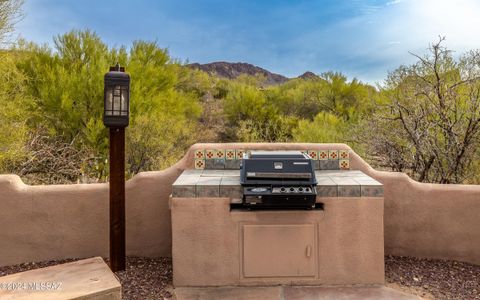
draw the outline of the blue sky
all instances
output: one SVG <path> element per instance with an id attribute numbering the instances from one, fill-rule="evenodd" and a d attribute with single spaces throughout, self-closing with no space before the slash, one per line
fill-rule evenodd
<path id="1" fill-rule="evenodd" d="M 52 44 L 52 37 L 70 30 L 88 28 L 97 32 L 104 41 L 111 46 L 129 45 L 134 40 L 156 40 L 160 46 L 168 48 L 172 56 L 184 61 L 205 63 L 215 61 L 247 62 L 290 77 L 295 77 L 308 70 L 319 73 L 330 70 L 342 72 L 349 76 L 371 83 L 381 82 L 388 73 L 400 65 L 415 61 L 408 51 L 424 54 L 429 43 L 437 40 L 439 35 L 447 37 L 446 45 L 459 54 L 467 50 L 480 48 L 480 0 L 328 0 L 324 1 L 214 0 L 163 1 L 159 0 L 131 1 L 121 0 L 27 0 L 24 7 L 25 17 L 17 26 L 17 35 L 35 42 Z"/>

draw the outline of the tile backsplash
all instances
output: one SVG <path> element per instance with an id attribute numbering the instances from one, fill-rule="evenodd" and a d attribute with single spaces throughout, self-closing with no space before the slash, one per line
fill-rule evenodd
<path id="1" fill-rule="evenodd" d="M 194 163 L 195 169 L 239 169 L 241 161 L 245 152 L 254 150 L 234 149 L 202 149 L 198 150 L 195 150 L 194 159 Z M 314 162 L 315 169 L 320 170 L 350 170 L 350 163 L 349 150 L 340 150 L 330 149 L 328 150 L 300 150 L 300 151 L 309 155 Z"/>

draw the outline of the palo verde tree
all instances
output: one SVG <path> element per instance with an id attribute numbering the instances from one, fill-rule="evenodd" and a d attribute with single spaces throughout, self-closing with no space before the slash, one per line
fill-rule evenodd
<path id="1" fill-rule="evenodd" d="M 17 54 L 8 52 L 0 52 L 0 172 L 5 173 L 15 172 L 14 166 L 26 158 L 24 144 L 27 139 L 28 131 L 27 122 L 29 114 L 27 110 L 29 97 L 26 91 L 26 79 L 24 75 L 16 66 Z"/>
<path id="2" fill-rule="evenodd" d="M 22 15 L 21 7 L 22 7 L 24 0 L 0 0 L 0 47 L 5 43 L 9 36 L 14 30 L 15 24 L 21 19 Z"/>
<path id="3" fill-rule="evenodd" d="M 12 172 L 16 170 L 12 166 L 25 159 L 24 144 L 26 140 L 28 130 L 26 124 L 26 108 L 29 98 L 25 86 L 25 76 L 16 66 L 19 55 L 14 52 L 0 49 L 0 172 Z M 18 0 L 0 0 L 0 47 L 5 46 L 10 34 L 13 32 L 15 23 L 21 18 L 21 7 L 24 1 Z"/>
<path id="4" fill-rule="evenodd" d="M 295 126 L 296 120 L 289 116 L 281 115 L 277 105 L 268 97 L 269 89 L 261 86 L 261 78 L 250 77 L 246 76 L 241 76 L 228 84 L 228 91 L 223 102 L 226 121 L 226 135 L 228 140 L 239 140 L 243 142 L 273 142 L 288 141 L 291 137 L 291 129 Z"/>
<path id="5" fill-rule="evenodd" d="M 400 67 L 390 74 L 382 91 L 386 102 L 369 122 L 369 127 L 364 131 L 365 144 L 377 159 L 385 166 L 389 166 L 395 170 L 408 172 L 416 179 L 423 182 L 462 183 L 472 175 L 472 163 L 478 158 L 478 148 L 480 144 L 480 51 L 469 51 L 457 59 L 453 57 L 452 52 L 442 45 L 444 39 L 442 38 L 437 42 L 431 45 L 429 54 L 424 56 L 415 55 L 418 60 L 414 65 Z"/>
<path id="6" fill-rule="evenodd" d="M 188 70 L 179 73 L 179 65 L 171 59 L 166 50 L 158 47 L 157 43 L 138 41 L 133 44 L 127 58 L 127 70 L 131 76 L 131 124 L 127 131 L 127 138 L 126 142 L 127 170 L 132 175 L 144 170 L 157 170 L 169 166 L 178 160 L 185 152 L 188 147 L 196 141 L 196 134 L 197 120 L 201 113 L 197 92 L 187 89 L 183 90 L 178 87 L 188 77 L 192 77 Z"/>
<path id="7" fill-rule="evenodd" d="M 26 88 L 31 99 L 29 106 L 29 124 L 32 134 L 30 141 L 36 141 L 36 144 L 28 143 L 33 153 L 52 158 L 47 161 L 39 157 L 29 160 L 31 166 L 41 162 L 46 162 L 28 170 L 46 174 L 43 178 L 57 178 L 49 172 L 64 170 L 69 176 L 58 177 L 54 182 L 71 182 L 79 179 L 89 181 L 105 180 L 108 175 L 108 146 L 107 131 L 102 123 L 103 101 L 103 77 L 108 68 L 118 62 L 127 69 L 132 79 L 131 92 L 131 124 L 127 133 L 126 147 L 127 167 L 130 176 L 142 171 L 162 168 L 176 160 L 183 154 L 184 150 L 194 142 L 196 120 L 201 112 L 197 94 L 193 92 L 186 92 L 176 87 L 186 72 L 178 72 L 179 64 L 171 59 L 166 50 L 153 43 L 140 41 L 133 43 L 128 52 L 125 47 L 109 48 L 93 31 L 74 31 L 59 36 L 54 39 L 55 51 L 45 46 L 41 47 L 35 44 L 23 43 L 15 50 L 24 56 L 16 63 L 26 76 Z M 63 145 L 59 151 L 54 151 L 47 155 L 38 149 L 59 149 L 58 145 Z M 51 168 L 52 162 L 63 162 L 62 167 Z M 37 143 L 42 143 L 43 147 L 38 147 Z M 49 148 L 46 144 L 54 145 Z"/>

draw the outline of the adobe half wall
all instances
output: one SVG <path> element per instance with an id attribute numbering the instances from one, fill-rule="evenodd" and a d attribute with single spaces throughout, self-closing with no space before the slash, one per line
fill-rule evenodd
<path id="1" fill-rule="evenodd" d="M 30 261 L 38 261 L 76 257 L 108 256 L 108 184 L 82 184 L 33 186 L 25 185 L 17 175 L 0 175 L 0 266 Z M 385 232 L 385 253 L 389 254 L 459 260 L 480 264 L 480 186 L 424 184 L 413 181 L 406 174 L 376 171 L 354 152 L 350 151 L 350 169 L 360 170 L 384 184 L 385 210 L 384 214 Z M 131 256 L 171 256 L 171 220 L 168 202 L 172 184 L 184 169 L 194 168 L 194 150 L 203 149 L 323 150 L 351 150 L 346 144 L 254 144 L 231 143 L 227 144 L 194 144 L 182 159 L 170 168 L 160 171 L 140 173 L 126 183 L 126 216 L 127 254 Z"/>
<path id="2" fill-rule="evenodd" d="M 456 260 L 480 264 L 480 185 L 450 185 L 419 183 L 413 180 L 404 173 L 376 171 L 357 155 L 353 152 L 351 160 L 351 168 L 360 170 L 384 184 L 384 220 L 385 254 Z"/>

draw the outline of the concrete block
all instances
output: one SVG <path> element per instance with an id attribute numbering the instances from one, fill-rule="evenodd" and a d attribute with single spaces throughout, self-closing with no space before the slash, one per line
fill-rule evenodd
<path id="1" fill-rule="evenodd" d="M 225 169 L 225 161 L 227 161 L 223 158 L 216 158 L 214 159 L 213 160 L 213 169 Z"/>
<path id="2" fill-rule="evenodd" d="M 383 197 L 384 195 L 384 191 L 383 186 L 373 185 L 361 185 L 361 196 L 364 197 Z"/>
<path id="3" fill-rule="evenodd" d="M 320 161 L 319 169 L 322 170 L 339 170 L 339 164 L 338 160 L 320 160 L 319 163 Z"/>
<path id="4" fill-rule="evenodd" d="M 240 161 L 242 160 L 236 159 L 230 159 L 225 161 L 225 169 L 229 169 L 233 170 L 241 168 L 240 167 Z"/>
<path id="5" fill-rule="evenodd" d="M 337 197 L 338 195 L 337 185 L 331 186 L 329 186 L 324 185 L 320 186 L 317 186 L 316 189 L 317 193 L 317 197 Z"/>
<path id="6" fill-rule="evenodd" d="M 345 185 L 339 185 L 338 188 L 338 197 L 361 197 L 361 189 L 360 185 L 351 186 Z"/>
<path id="7" fill-rule="evenodd" d="M 219 189 L 221 178 L 222 177 L 200 177 L 196 185 L 196 197 L 219 197 Z"/>

